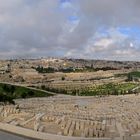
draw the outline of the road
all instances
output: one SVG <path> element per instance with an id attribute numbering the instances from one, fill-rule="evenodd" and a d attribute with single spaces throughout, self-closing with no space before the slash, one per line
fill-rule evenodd
<path id="1" fill-rule="evenodd" d="M 131 90 L 134 91 L 140 88 L 140 86 L 138 86 L 133 89 Z"/>
<path id="2" fill-rule="evenodd" d="M 7 132 L 0 131 L 0 140 L 30 140 L 32 139 L 25 138 L 18 136 L 15 135 Z"/>
<path id="3" fill-rule="evenodd" d="M 0 82 L 2 84 L 7 84 L 15 86 L 25 87 L 29 89 L 43 92 L 53 95 L 56 95 L 57 93 L 44 90 L 35 88 L 34 87 L 30 87 L 20 84 L 14 83 L 4 82 Z"/>

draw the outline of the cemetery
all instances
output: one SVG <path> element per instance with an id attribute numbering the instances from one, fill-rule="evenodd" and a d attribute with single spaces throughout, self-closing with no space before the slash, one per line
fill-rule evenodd
<path id="1" fill-rule="evenodd" d="M 37 138 L 47 140 L 53 137 L 57 140 L 90 140 L 139 140 L 140 136 L 140 124 L 139 120 L 140 116 L 140 95 L 130 94 L 132 95 L 122 95 L 116 96 L 112 95 L 108 97 L 99 97 L 81 96 L 59 95 L 41 98 L 17 99 L 15 101 L 16 105 L 7 105 L 5 106 L 1 105 L 0 110 L 0 129 L 8 131 L 12 131 L 12 133 L 23 135 L 28 137 L 30 131 L 30 137 L 35 138 L 36 134 L 39 134 Z M 12 127 L 14 129 L 8 129 Z"/>

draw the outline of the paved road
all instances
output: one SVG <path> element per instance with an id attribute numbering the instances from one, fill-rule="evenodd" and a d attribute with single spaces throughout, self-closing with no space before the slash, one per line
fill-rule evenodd
<path id="1" fill-rule="evenodd" d="M 44 90 L 35 88 L 33 87 L 29 87 L 25 85 L 21 84 L 14 83 L 4 82 L 0 82 L 2 84 L 9 84 L 10 85 L 23 87 L 33 90 L 40 91 L 54 95 L 58 94 L 57 93 Z"/>
<path id="2" fill-rule="evenodd" d="M 133 89 L 132 90 L 132 91 L 136 91 L 134 90 L 140 89 L 140 86 L 138 86 Z"/>
<path id="3" fill-rule="evenodd" d="M 18 136 L 17 136 L 13 134 L 8 133 L 6 132 L 0 131 L 0 140 L 30 140 L 32 139 L 25 138 Z"/>

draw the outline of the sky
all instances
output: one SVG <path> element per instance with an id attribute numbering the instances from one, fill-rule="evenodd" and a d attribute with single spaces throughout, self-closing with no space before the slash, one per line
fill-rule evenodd
<path id="1" fill-rule="evenodd" d="M 140 61 L 140 0 L 0 0 L 0 59 L 27 58 L 52 57 L 61 57 L 76 58 L 95 59 L 122 60 Z"/>

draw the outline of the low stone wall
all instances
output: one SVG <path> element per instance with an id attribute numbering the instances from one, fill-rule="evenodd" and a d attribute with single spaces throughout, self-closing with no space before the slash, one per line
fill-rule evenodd
<path id="1" fill-rule="evenodd" d="M 132 135 L 129 140 L 140 140 L 140 134 L 134 134 L 136 135 Z"/>
<path id="2" fill-rule="evenodd" d="M 47 133 L 37 132 L 33 130 L 24 128 L 17 126 L 12 125 L 5 123 L 0 123 L 0 130 L 2 130 L 13 133 L 27 137 L 28 137 L 40 140 L 111 140 L 111 138 L 90 138 L 74 137 L 65 136 L 57 135 L 49 134 Z"/>
<path id="3" fill-rule="evenodd" d="M 140 140 L 140 134 L 137 134 L 133 135 L 129 136 L 129 135 L 124 137 L 120 137 L 112 139 L 113 140 Z"/>

